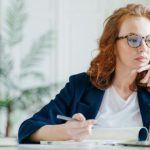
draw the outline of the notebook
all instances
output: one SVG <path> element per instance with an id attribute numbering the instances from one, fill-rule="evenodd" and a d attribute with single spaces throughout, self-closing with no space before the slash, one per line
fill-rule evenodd
<path id="1" fill-rule="evenodd" d="M 103 128 L 97 127 L 93 129 L 92 130 L 92 134 L 90 138 L 89 139 L 93 140 L 97 139 L 95 140 L 116 140 L 121 141 L 119 140 L 126 141 L 147 141 L 148 139 L 149 132 L 148 132 L 147 128 L 143 127 L 131 127 L 115 128 Z"/>
<path id="2" fill-rule="evenodd" d="M 146 147 L 150 147 L 150 141 L 131 141 L 129 142 L 124 142 L 117 144 L 120 145 L 129 146 L 133 146 Z"/>

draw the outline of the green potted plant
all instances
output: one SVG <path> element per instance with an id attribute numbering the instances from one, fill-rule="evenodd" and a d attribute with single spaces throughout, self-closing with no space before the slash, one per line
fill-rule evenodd
<path id="1" fill-rule="evenodd" d="M 44 80 L 44 74 L 37 69 L 39 64 L 43 59 L 47 53 L 50 49 L 54 49 L 55 45 L 54 43 L 55 39 L 55 35 L 53 30 L 48 31 L 42 35 L 32 44 L 30 49 L 28 53 L 20 60 L 20 71 L 17 75 L 13 75 L 13 71 L 15 66 L 14 61 L 11 54 L 14 49 L 24 41 L 23 29 L 25 28 L 25 24 L 27 19 L 27 14 L 25 11 L 25 5 L 24 0 L 12 0 L 6 12 L 6 21 L 4 25 L 4 29 L 0 35 L 0 109 L 4 107 L 7 111 L 7 118 L 5 136 L 9 136 L 12 124 L 11 121 L 11 116 L 12 112 L 16 109 L 26 109 L 36 101 L 36 103 L 40 103 L 43 97 L 50 95 L 51 87 L 52 85 L 44 85 L 36 86 L 28 88 L 24 88 L 20 83 L 28 77 L 33 77 L 38 80 Z"/>

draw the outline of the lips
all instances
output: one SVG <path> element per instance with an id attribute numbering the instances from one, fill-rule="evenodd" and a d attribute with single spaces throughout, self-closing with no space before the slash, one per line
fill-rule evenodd
<path id="1" fill-rule="evenodd" d="M 145 60 L 146 58 L 142 56 L 138 56 L 140 57 L 137 57 L 134 59 L 141 62 Z"/>

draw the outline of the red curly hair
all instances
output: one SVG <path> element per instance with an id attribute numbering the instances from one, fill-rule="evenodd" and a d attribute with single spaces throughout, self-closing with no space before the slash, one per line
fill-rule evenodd
<path id="1" fill-rule="evenodd" d="M 137 17 L 145 17 L 150 20 L 150 9 L 145 7 L 141 4 L 129 4 L 126 6 L 114 11 L 114 13 L 105 20 L 105 23 L 104 30 L 98 43 L 98 55 L 92 60 L 89 68 L 87 72 L 87 73 L 90 77 L 91 82 L 96 88 L 101 89 L 106 89 L 111 85 L 112 85 L 115 74 L 116 61 L 116 57 L 114 52 L 115 50 L 116 39 L 117 39 L 119 32 L 120 27 L 125 18 L 128 17 L 134 16 Z M 138 74 L 134 82 L 130 87 L 131 90 L 135 90 L 138 88 L 143 88 L 143 87 L 149 90 L 146 84 L 141 84 L 140 81 L 144 76 L 147 72 L 148 71 L 144 71 L 144 72 Z"/>

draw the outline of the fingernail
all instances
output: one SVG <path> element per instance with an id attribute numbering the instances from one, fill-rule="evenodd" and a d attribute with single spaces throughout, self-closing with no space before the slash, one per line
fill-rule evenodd
<path id="1" fill-rule="evenodd" d="M 88 123 L 92 124 L 96 124 L 96 120 L 90 120 L 90 122 Z"/>
<path id="2" fill-rule="evenodd" d="M 146 83 L 147 81 L 143 79 L 139 82 L 142 83 Z"/>

